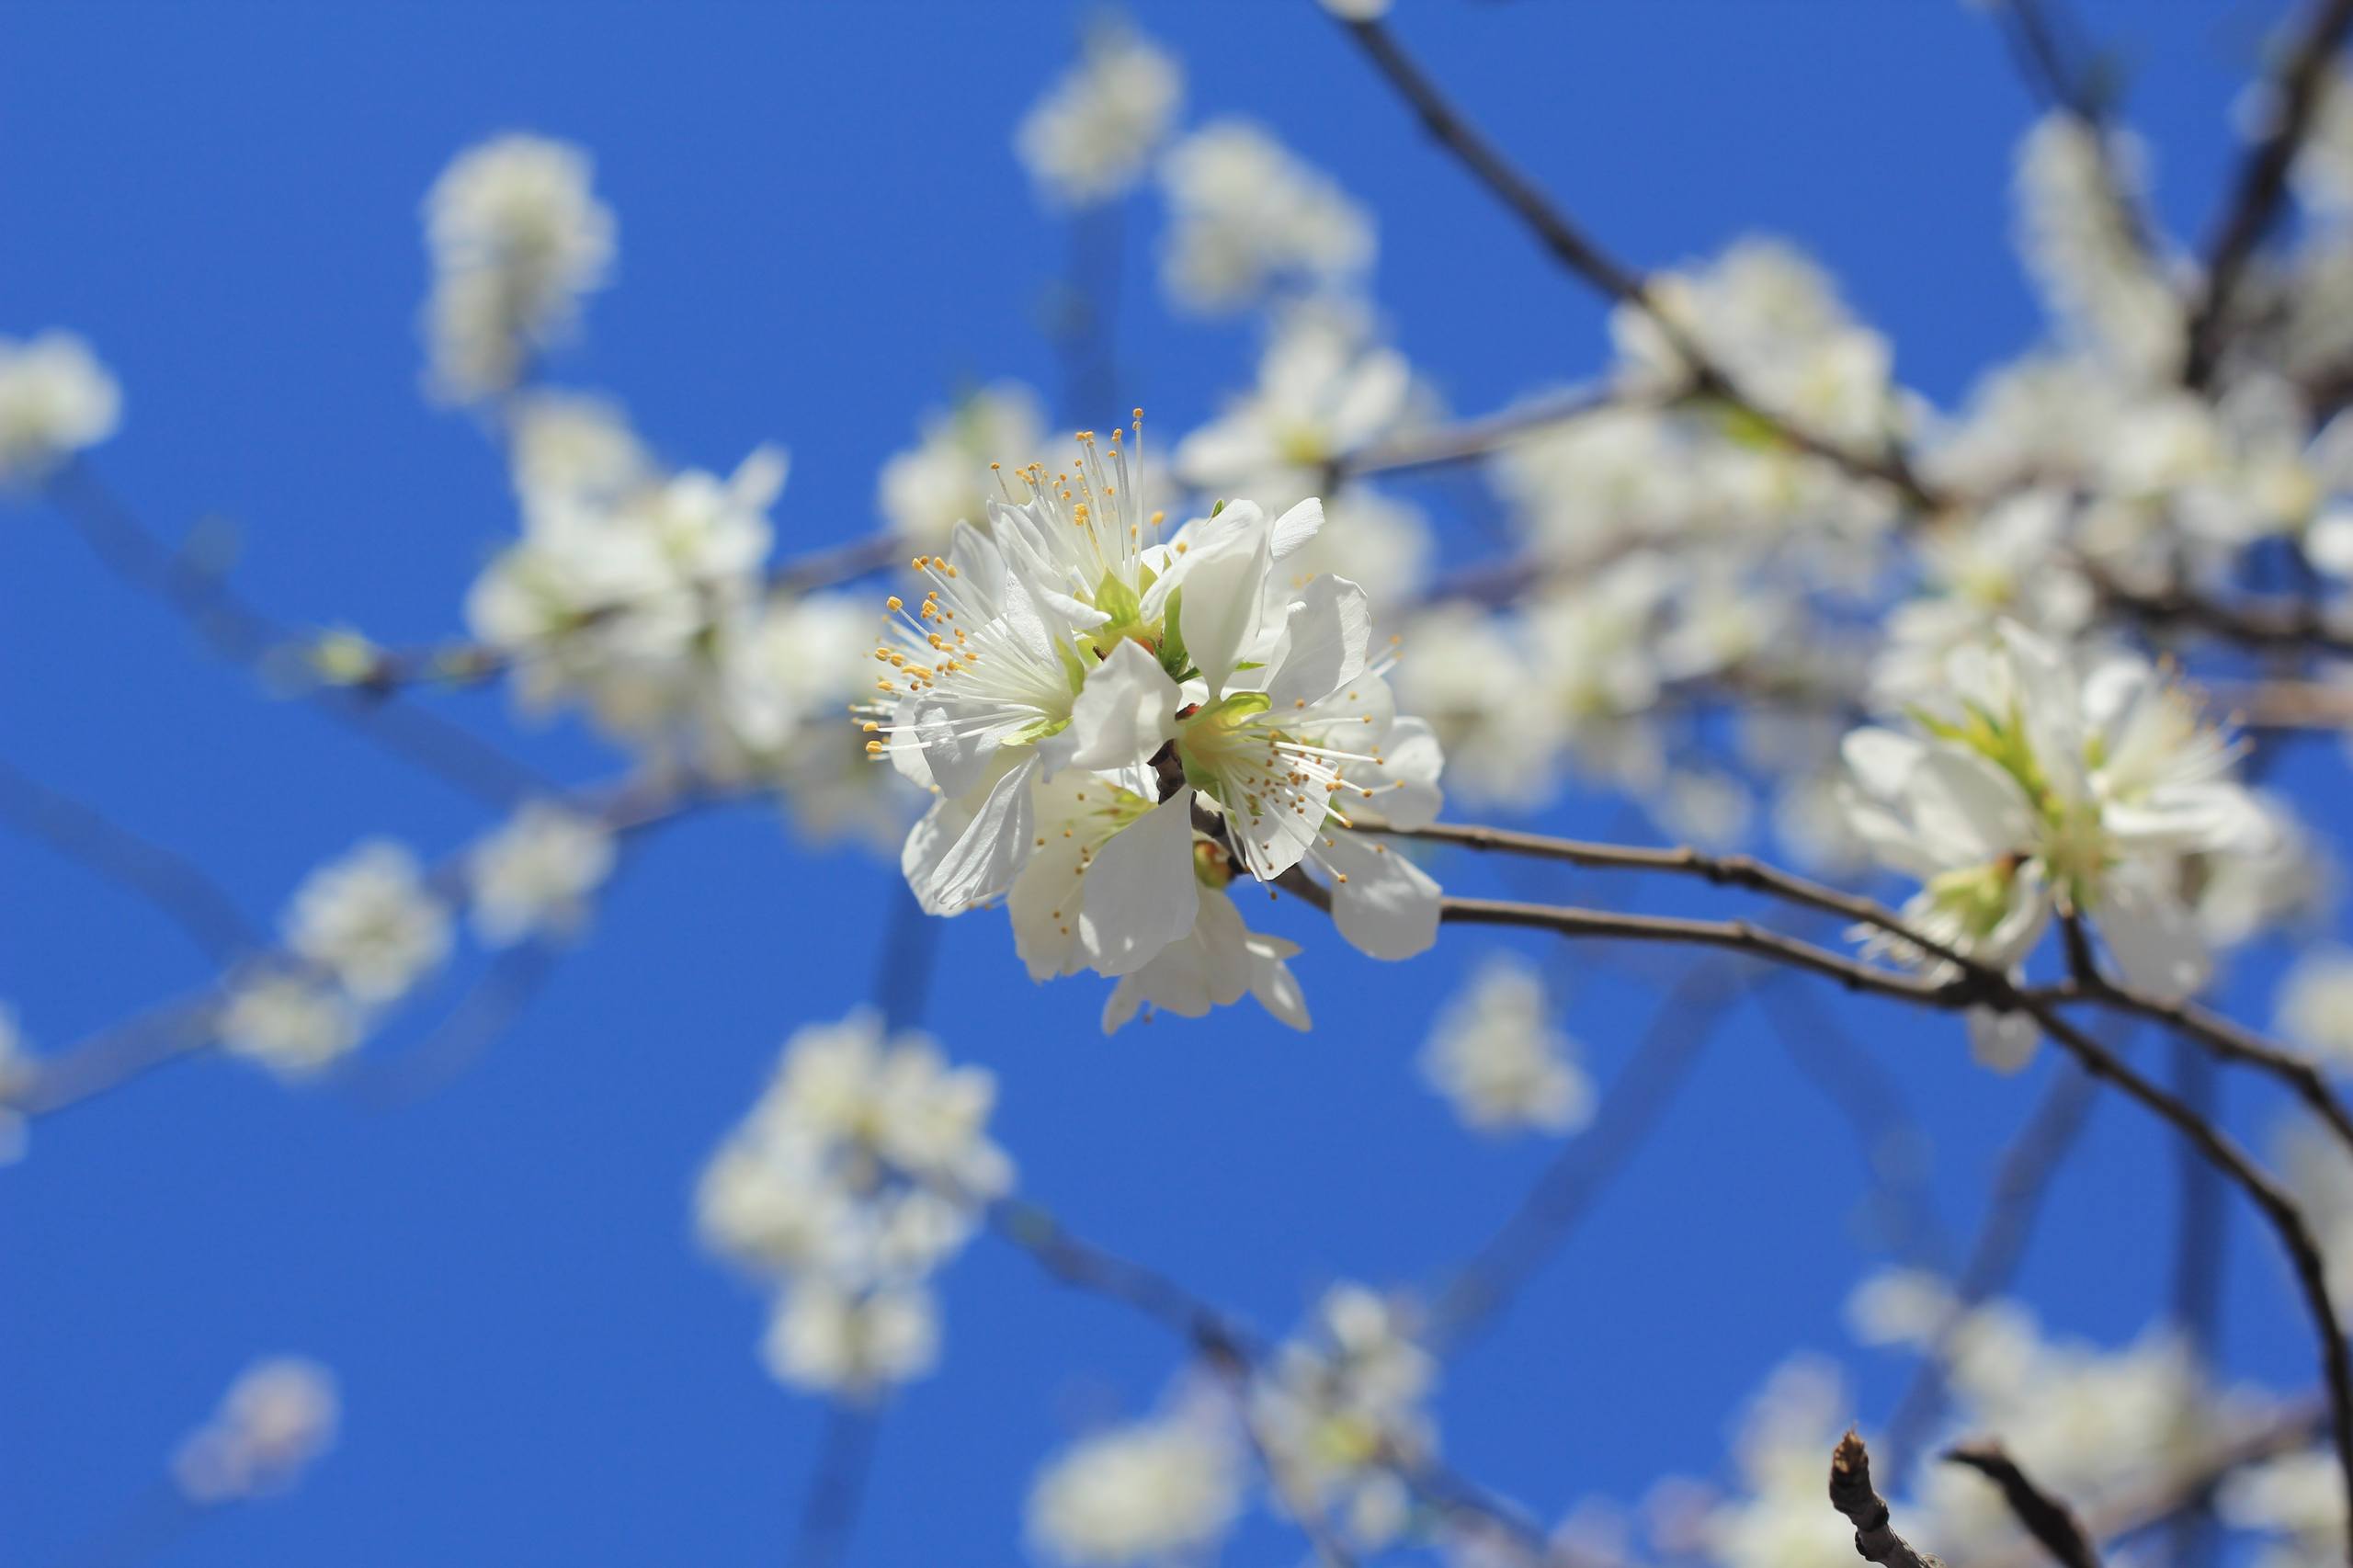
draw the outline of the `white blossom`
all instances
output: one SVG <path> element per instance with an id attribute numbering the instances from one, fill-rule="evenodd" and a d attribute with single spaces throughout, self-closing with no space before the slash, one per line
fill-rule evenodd
<path id="1" fill-rule="evenodd" d="M 1045 412 L 1036 392 L 1021 382 L 1003 381 L 975 389 L 960 399 L 950 410 L 925 417 L 918 445 L 896 453 L 885 463 L 879 479 L 877 505 L 893 534 L 914 549 L 932 552 L 948 548 L 957 523 L 983 520 L 990 501 L 1003 496 L 989 465 L 1003 454 L 1032 452 L 1042 448 L 1046 432 Z"/>
<path id="2" fill-rule="evenodd" d="M 1436 1362 L 1413 1336 L 1413 1313 L 1407 1305 L 1352 1282 L 1328 1290 L 1302 1332 L 1283 1344 L 1250 1394 L 1249 1417 L 1269 1469 L 1276 1501 L 1290 1516 L 1325 1520 L 1369 1551 L 1393 1541 L 1405 1527 L 1411 1499 L 1399 1468 L 1409 1470 L 1436 1454 L 1436 1432 L 1426 1407 L 1438 1378 Z"/>
<path id="3" fill-rule="evenodd" d="M 506 824 L 472 849 L 467 864 L 475 932 L 491 947 L 506 947 L 529 938 L 569 935 L 585 919 L 590 899 L 610 872 L 616 857 L 612 835 L 601 823 L 573 809 L 543 801 L 525 804 Z"/>
<path id="4" fill-rule="evenodd" d="M 510 133 L 460 153 L 438 177 L 423 203 L 426 236 L 436 276 L 423 318 L 436 390 L 452 402 L 475 402 L 506 391 L 527 373 L 533 357 L 562 340 L 575 325 L 579 299 L 604 282 L 616 246 L 613 213 L 593 194 L 590 158 L 578 147 L 539 136 Z"/>
<path id="5" fill-rule="evenodd" d="M 2130 207 L 2141 198 L 2146 153 L 2130 133 L 2096 129 L 2073 113 L 2053 110 L 2032 127 L 2019 148 L 2016 178 L 2018 244 L 2058 317 L 2084 344 L 2135 375 L 2154 379 L 2172 373 L 2186 345 L 2181 302 L 2146 252 L 2146 237 L 2135 233 Z"/>
<path id="6" fill-rule="evenodd" d="M 340 1400 L 334 1373 L 314 1361 L 296 1357 L 277 1357 L 256 1362 L 237 1376 L 214 1416 L 183 1441 L 173 1459 L 172 1473 L 179 1491 L 191 1503 L 209 1506 L 287 1491 L 335 1442 L 340 1419 Z"/>
<path id="7" fill-rule="evenodd" d="M 888 1287 L 852 1292 L 824 1278 L 800 1278 L 779 1301 L 761 1346 L 762 1360 L 779 1381 L 807 1391 L 867 1398 L 893 1384 L 913 1381 L 927 1373 L 937 1364 L 940 1334 L 937 1307 L 927 1291 L 916 1287 Z"/>
<path id="8" fill-rule="evenodd" d="M 1576 1043 L 1551 1023 L 1548 999 L 1540 978 L 1525 961 L 1499 954 L 1484 961 L 1444 1010 L 1420 1054 L 1422 1074 L 1452 1104 L 1460 1119 L 1472 1129 L 1495 1136 L 1529 1130 L 1565 1133 L 1590 1120 L 1594 1105 L 1594 1088 L 1576 1062 Z"/>
<path id="9" fill-rule="evenodd" d="M 1182 69 L 1171 54 L 1129 27 L 1107 22 L 1087 32 L 1078 62 L 1056 81 L 1023 119 L 1016 133 L 1015 148 L 1040 192 L 1058 206 L 1086 207 L 1123 195 L 1135 185 L 1166 138 L 1180 107 L 1184 85 Z"/>
<path id="10" fill-rule="evenodd" d="M 357 1048 L 362 1037 L 364 1018 L 351 998 L 335 986 L 299 972 L 272 971 L 239 982 L 230 993 L 214 1028 L 223 1050 L 253 1061 L 285 1078 L 297 1080 L 314 1075 Z"/>
<path id="11" fill-rule="evenodd" d="M 1047 1555 L 1073 1565 L 1148 1563 L 1185 1561 L 1214 1545 L 1230 1529 L 1241 1508 L 1242 1467 L 1234 1435 L 1214 1412 L 1182 1409 L 1089 1435 L 1055 1458 L 1031 1485 L 1027 1512 L 1029 1537 Z"/>
<path id="12" fill-rule="evenodd" d="M 1170 208 L 1170 228 L 1163 241 L 1162 266 L 1165 285 L 1180 306 L 1203 313 L 1224 313 L 1246 307 L 1277 282 L 1328 288 L 1349 282 L 1369 268 L 1376 244 L 1370 218 L 1326 176 L 1306 165 L 1267 131 L 1246 120 L 1225 119 L 1202 127 L 1174 146 L 1162 161 L 1161 176 Z"/>
<path id="13" fill-rule="evenodd" d="M 73 333 L 51 329 L 26 341 L 0 336 L 0 488 L 37 483 L 63 460 L 111 437 L 119 424 L 121 396 L 117 381 L 83 339 Z"/>
<path id="14" fill-rule="evenodd" d="M 1352 312 L 1300 305 L 1283 313 L 1260 361 L 1258 384 L 1251 393 L 1230 403 L 1219 418 L 1182 439 L 1172 460 L 1177 476 L 1197 493 L 1219 496 L 1251 496 L 1278 510 L 1322 492 L 1329 465 L 1393 432 L 1415 410 L 1412 369 L 1400 353 L 1368 342 L 1364 326 Z"/>
<path id="15" fill-rule="evenodd" d="M 446 908 L 425 885 L 420 867 L 411 851 L 391 840 L 371 839 L 311 874 L 293 895 L 283 922 L 289 946 L 299 957 L 330 972 L 355 998 L 370 1005 L 397 1001 L 445 960 L 450 942 L 450 921 Z"/>
<path id="16" fill-rule="evenodd" d="M 2091 919 L 2126 983 L 2161 996 L 2180 997 L 2202 986 L 2211 963 L 2178 885 L 2181 857 L 2259 851 L 2269 835 L 2265 814 L 2231 776 L 2236 751 L 2200 719 L 2194 700 L 2134 655 L 2114 655 L 2080 673 L 2064 652 L 2006 621 L 1990 642 L 1960 649 L 1948 663 L 1944 692 L 1914 709 L 1919 735 L 1866 727 L 1847 737 L 1850 817 L 1881 862 L 1924 883 L 1903 910 L 1907 923 L 1926 937 L 2001 970 L 2019 962 L 2056 913 L 2077 912 Z M 2029 1031 L 1994 1032 L 1983 1015 L 1974 1019 L 1981 1053 L 2004 1065 Z M 1874 947 L 1902 949 L 1882 937 Z"/>

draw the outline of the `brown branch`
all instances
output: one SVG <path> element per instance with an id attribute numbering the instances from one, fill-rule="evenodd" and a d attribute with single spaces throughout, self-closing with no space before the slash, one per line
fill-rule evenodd
<path id="1" fill-rule="evenodd" d="M 1694 944 L 1745 952 L 1836 980 L 1848 989 L 1945 1009 L 1986 1006 L 2000 1012 L 2023 1012 L 2093 1076 L 2115 1086 L 2177 1131 L 2253 1201 L 2288 1253 L 2320 1347 L 2323 1381 L 2329 1395 L 2333 1436 L 2349 1515 L 2353 1517 L 2353 1358 L 2337 1318 L 2317 1241 L 2295 1200 L 2227 1132 L 2063 1017 L 2053 996 L 2024 989 L 2001 972 L 1909 930 L 1896 915 L 1870 903 L 1740 857 L 1706 857 L 1691 849 L 1645 850 L 1550 839 L 1485 828 L 1444 827 L 1396 833 L 1490 849 L 1507 848 L 1574 863 L 1678 872 L 1763 890 L 1787 902 L 1852 918 L 1880 929 L 1952 967 L 1954 979 L 1939 982 L 1893 972 L 1745 922 L 1608 914 L 1583 909 L 1485 899 L 1443 898 L 1440 923 L 1490 924 L 1548 930 L 1569 938 L 1596 937 Z"/>
<path id="2" fill-rule="evenodd" d="M 2251 150 L 2242 169 L 2234 195 L 2211 249 L 2205 290 L 2191 321 L 2182 380 L 2195 391 L 2209 383 L 2220 360 L 2234 297 L 2258 244 L 2280 214 L 2293 162 L 2311 130 L 2336 54 L 2353 23 L 2353 0 L 2319 0 L 2308 28 L 2291 48 L 2274 79 L 2279 97 L 2279 119 L 2268 134 Z"/>
<path id="3" fill-rule="evenodd" d="M 2100 1568 L 2100 1559 L 2070 1508 L 2063 1502 L 2041 1489 L 1997 1442 L 1989 1439 L 1953 1447 L 1941 1455 L 1946 1461 L 1976 1471 L 1998 1487 L 2014 1516 L 2063 1568 Z"/>
<path id="4" fill-rule="evenodd" d="M 2336 626 L 2322 605 L 2300 599 L 2251 598 L 2234 603 L 2212 599 L 2181 585 L 2148 591 L 2131 588 L 2095 568 L 2086 573 L 2104 603 L 2134 622 L 2150 629 L 2182 628 L 2246 649 L 2353 654 L 2353 636 Z"/>
<path id="5" fill-rule="evenodd" d="M 1947 504 L 1918 476 L 1899 447 L 1866 453 L 1828 438 L 1759 403 L 1676 319 L 1662 310 L 1646 279 L 1586 235 L 1458 108 L 1380 20 L 1340 20 L 1342 26 L 1413 110 L 1427 132 L 1505 204 L 1559 263 L 1612 301 L 1639 310 L 1653 321 L 1690 370 L 1693 395 L 1719 399 L 1769 429 L 1790 445 L 1860 478 L 1887 485 L 1907 504 L 1923 511 L 1938 511 Z"/>
<path id="6" fill-rule="evenodd" d="M 1859 1556 L 1884 1568 L 1943 1568 L 1938 1558 L 1916 1551 L 1893 1529 L 1890 1509 L 1872 1486 L 1866 1447 L 1855 1432 L 1850 1429 L 1834 1450 L 1829 1471 L 1828 1495 L 1832 1506 L 1856 1528 L 1855 1545 Z"/>

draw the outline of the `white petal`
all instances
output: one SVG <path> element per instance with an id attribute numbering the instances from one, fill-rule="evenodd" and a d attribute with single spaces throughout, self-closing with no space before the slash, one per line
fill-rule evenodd
<path id="1" fill-rule="evenodd" d="M 1084 875 L 1084 919 L 1096 969 L 1105 975 L 1124 975 L 1139 969 L 1195 928 L 1200 897 L 1193 862 L 1191 818 L 1192 790 L 1185 788 L 1108 839 Z"/>
<path id="2" fill-rule="evenodd" d="M 1344 937 L 1359 949 L 1380 960 L 1397 960 L 1415 956 L 1435 944 L 1439 920 L 1441 898 L 1438 884 L 1404 855 L 1356 834 L 1336 834 L 1321 858 L 1336 874 L 1332 889 L 1334 921 Z"/>
<path id="3" fill-rule="evenodd" d="M 1235 502 L 1212 521 L 1226 525 L 1188 553 L 1184 569 L 1180 625 L 1188 653 L 1215 695 L 1222 695 L 1258 632 L 1264 590 L 1271 571 L 1268 526 L 1263 511 L 1251 502 Z"/>
<path id="4" fill-rule="evenodd" d="M 939 846 L 920 878 L 910 869 L 910 884 L 926 913 L 956 914 L 1007 892 L 1033 846 L 1031 788 L 1040 765 L 1033 755 L 1008 770 L 988 790 L 953 841 Z M 924 821 L 936 824 L 942 838 L 952 817 L 941 816 L 937 808 Z M 903 858 L 903 868 L 916 855 L 916 837 L 912 833 Z"/>
<path id="5" fill-rule="evenodd" d="M 1974 1007 L 1967 1013 L 1967 1025 L 1972 1055 L 1982 1064 L 1998 1073 L 2012 1074 L 2021 1070 L 2035 1056 L 2040 1031 L 2031 1017 L 2022 1012 L 1998 1013 L 1990 1008 Z"/>
<path id="6" fill-rule="evenodd" d="M 1048 778 L 1066 766 L 1094 770 L 1119 768 L 1147 762 L 1175 733 L 1175 715 L 1181 701 L 1180 690 L 1150 653 L 1133 640 L 1123 639 L 1086 676 L 1065 729 L 1038 744 Z"/>
<path id="7" fill-rule="evenodd" d="M 1311 581 L 1289 612 L 1279 665 L 1265 687 L 1275 709 L 1281 711 L 1298 702 L 1318 702 L 1363 673 L 1371 619 L 1363 589 L 1346 580 L 1324 574 Z"/>

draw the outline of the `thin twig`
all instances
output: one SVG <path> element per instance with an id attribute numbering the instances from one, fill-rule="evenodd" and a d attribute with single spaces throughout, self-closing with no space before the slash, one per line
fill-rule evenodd
<path id="1" fill-rule="evenodd" d="M 1866 1447 L 1858 1435 L 1850 1429 L 1835 1449 L 1830 1465 L 1828 1493 L 1832 1506 L 1856 1528 L 1855 1545 L 1859 1556 L 1884 1568 L 1943 1568 L 1938 1558 L 1916 1551 L 1893 1529 L 1890 1509 L 1872 1486 Z"/>
<path id="2" fill-rule="evenodd" d="M 1646 313 L 1690 370 L 1694 395 L 1719 399 L 1756 421 L 1792 447 L 1834 464 L 1854 476 L 1885 484 L 1919 510 L 1936 512 L 1946 503 L 1923 482 L 1898 447 L 1863 452 L 1824 437 L 1759 403 L 1672 315 L 1661 309 L 1645 278 L 1594 242 L 1476 128 L 1379 20 L 1342 20 L 1341 24 L 1414 111 L 1427 133 L 1496 196 L 1565 268 L 1610 300 Z"/>
<path id="3" fill-rule="evenodd" d="M 2258 244 L 2280 214 L 2293 162 L 2311 131 L 2336 55 L 2353 22 L 2353 0 L 2323 0 L 2314 6 L 2310 25 L 2292 46 L 2274 77 L 2278 118 L 2268 133 L 2250 151 L 2240 174 L 2235 191 L 2210 252 L 2205 290 L 2191 321 L 2183 379 L 2194 390 L 2206 386 L 2220 360 L 2234 300 Z"/>
<path id="4" fill-rule="evenodd" d="M 156 597 L 183 616 L 214 653 L 265 676 L 275 652 L 295 641 L 291 632 L 238 597 L 216 572 L 202 569 L 145 528 L 124 503 L 105 487 L 85 461 L 68 464 L 50 483 L 48 494 L 105 566 L 127 583 Z M 393 694 L 324 686 L 304 689 L 303 699 L 338 722 L 466 795 L 501 808 L 555 789 L 533 770 L 465 729 L 426 711 L 388 700 Z"/>
<path id="5" fill-rule="evenodd" d="M 2063 1568 L 2100 1568 L 2099 1557 L 2068 1506 L 2039 1486 L 1996 1441 L 1984 1440 L 1955 1446 L 1941 1455 L 1946 1461 L 1976 1471 L 1998 1487 L 2014 1516 Z"/>
<path id="6" fill-rule="evenodd" d="M 0 758 L 0 817 L 99 877 L 142 898 L 176 924 L 214 964 L 225 966 L 244 953 L 267 946 L 267 940 L 222 887 L 192 860 L 131 833 L 86 804 L 34 779 L 15 766 Z"/>

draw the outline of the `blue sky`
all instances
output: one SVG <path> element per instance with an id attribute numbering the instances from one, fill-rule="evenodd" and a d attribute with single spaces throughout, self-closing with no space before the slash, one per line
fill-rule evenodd
<path id="1" fill-rule="evenodd" d="M 494 131 L 529 128 L 585 142 L 621 225 L 621 266 L 561 378 L 617 392 L 666 455 L 721 469 L 768 438 L 795 454 L 778 528 L 786 551 L 867 532 L 876 469 L 957 386 L 1008 374 L 1057 389 L 1039 316 L 1069 237 L 1036 210 L 1008 146 L 1014 119 L 1066 57 L 1080 8 L 1041 3 L 613 6 L 0 4 L 0 334 L 65 324 L 87 334 L 126 384 L 126 426 L 96 466 L 155 528 L 233 523 L 244 590 L 278 615 L 409 642 L 453 631 L 464 585 L 513 523 L 497 460 L 473 428 L 417 394 L 418 198 L 452 152 Z M 195 1062 L 56 1119 L 0 1187 L 0 1562 L 62 1562 L 152 1488 L 166 1451 L 252 1354 L 295 1348 L 336 1366 L 348 1401 L 345 1444 L 296 1495 L 202 1523 L 172 1562 L 775 1562 L 789 1540 L 822 1417 L 757 1369 L 758 1302 L 691 1244 L 690 1184 L 792 1025 L 867 999 L 895 888 L 874 860 L 798 846 L 766 812 L 744 808 L 663 833 L 633 858 L 589 938 L 512 1034 L 439 1095 L 398 1111 Z M 1663 265 L 1758 231 L 1804 242 L 1897 344 L 1900 376 L 1946 400 L 2039 330 L 2006 244 L 2009 153 L 2029 107 L 1984 20 L 1944 0 L 1403 0 L 1402 33 L 1506 143 L 1629 258 Z M 1506 1213 L 1551 1150 L 1467 1138 L 1410 1068 L 1429 1017 L 1490 938 L 1456 933 L 1416 965 L 1377 966 L 1283 909 L 1319 1028 L 1295 1037 L 1249 1012 L 1099 1037 L 1094 982 L 1031 987 L 994 915 L 944 929 L 928 1017 L 955 1056 L 994 1067 L 1023 1190 L 1074 1225 L 1278 1330 L 1334 1278 L 1436 1278 Z M 1449 1368 L 1440 1411 L 1453 1460 L 1543 1511 L 1716 1463 L 1725 1422 L 1782 1355 L 1840 1348 L 1839 1301 L 1884 1249 L 1858 1218 L 1864 1172 L 1854 1134 L 1752 1006 L 1735 1013 L 1654 1140 L 1495 1333 Z M 311 866 L 380 830 L 438 853 L 481 830 L 482 810 L 206 655 L 184 627 L 102 573 L 56 517 L 35 506 L 0 513 L 0 755 L 206 866 L 261 920 Z M 1256 116 L 1379 212 L 1378 298 L 1402 345 L 1461 411 L 1591 372 L 1604 353 L 1600 311 L 1434 153 L 1309 0 L 1174 0 L 1134 8 L 1188 63 L 1191 112 Z M 1147 1404 L 1178 1355 L 1157 1327 L 1048 1284 L 1024 1257 L 982 1241 L 946 1278 L 947 1362 L 884 1417 L 859 1562 L 1017 1561 L 1019 1495 L 1037 1460 L 1093 1418 Z M 34 845 L 0 837 L 0 992 L 51 1046 L 204 979 L 202 958 L 151 911 Z M 2173 1155 L 2126 1105 L 2101 1103 L 2024 1276 L 2052 1323 L 2120 1341 L 2165 1299 Z M 2169 222 L 2200 236 L 2234 163 L 2225 116 L 2275 6 L 2165 3 L 2082 7 L 2127 67 Z M 1997 1082 L 1968 1068 L 1955 1026 L 1816 995 L 1927 1119 L 1945 1223 L 1965 1236 L 1995 1153 L 2049 1073 Z M 1249 330 L 1170 319 L 1135 248 L 1119 304 L 1120 396 L 1179 432 L 1248 376 Z M 2234 1210 L 2225 1331 L 2231 1363 L 2279 1382 L 2309 1376 L 2302 1328 L 2268 1239 Z M 1667 967 L 1522 942 L 1556 977 L 1605 1083 L 1643 1029 Z M 575 729 L 519 733 L 494 692 L 438 701 L 547 769 L 587 779 L 613 759 Z M 1425 496 L 1468 551 L 1474 491 L 1440 483 Z M 1860 1414 L 1883 1411 L 1905 1369 L 1864 1357 Z M 1580 800 L 1550 820 L 1593 835 L 1619 825 L 1615 804 Z M 2272 1102 L 2234 1084 L 2234 1116 L 2260 1131 Z M 1449 886 L 1497 888 L 1488 868 L 1448 866 Z M 2254 963 L 2241 999 L 2260 1008 L 2272 966 Z"/>

